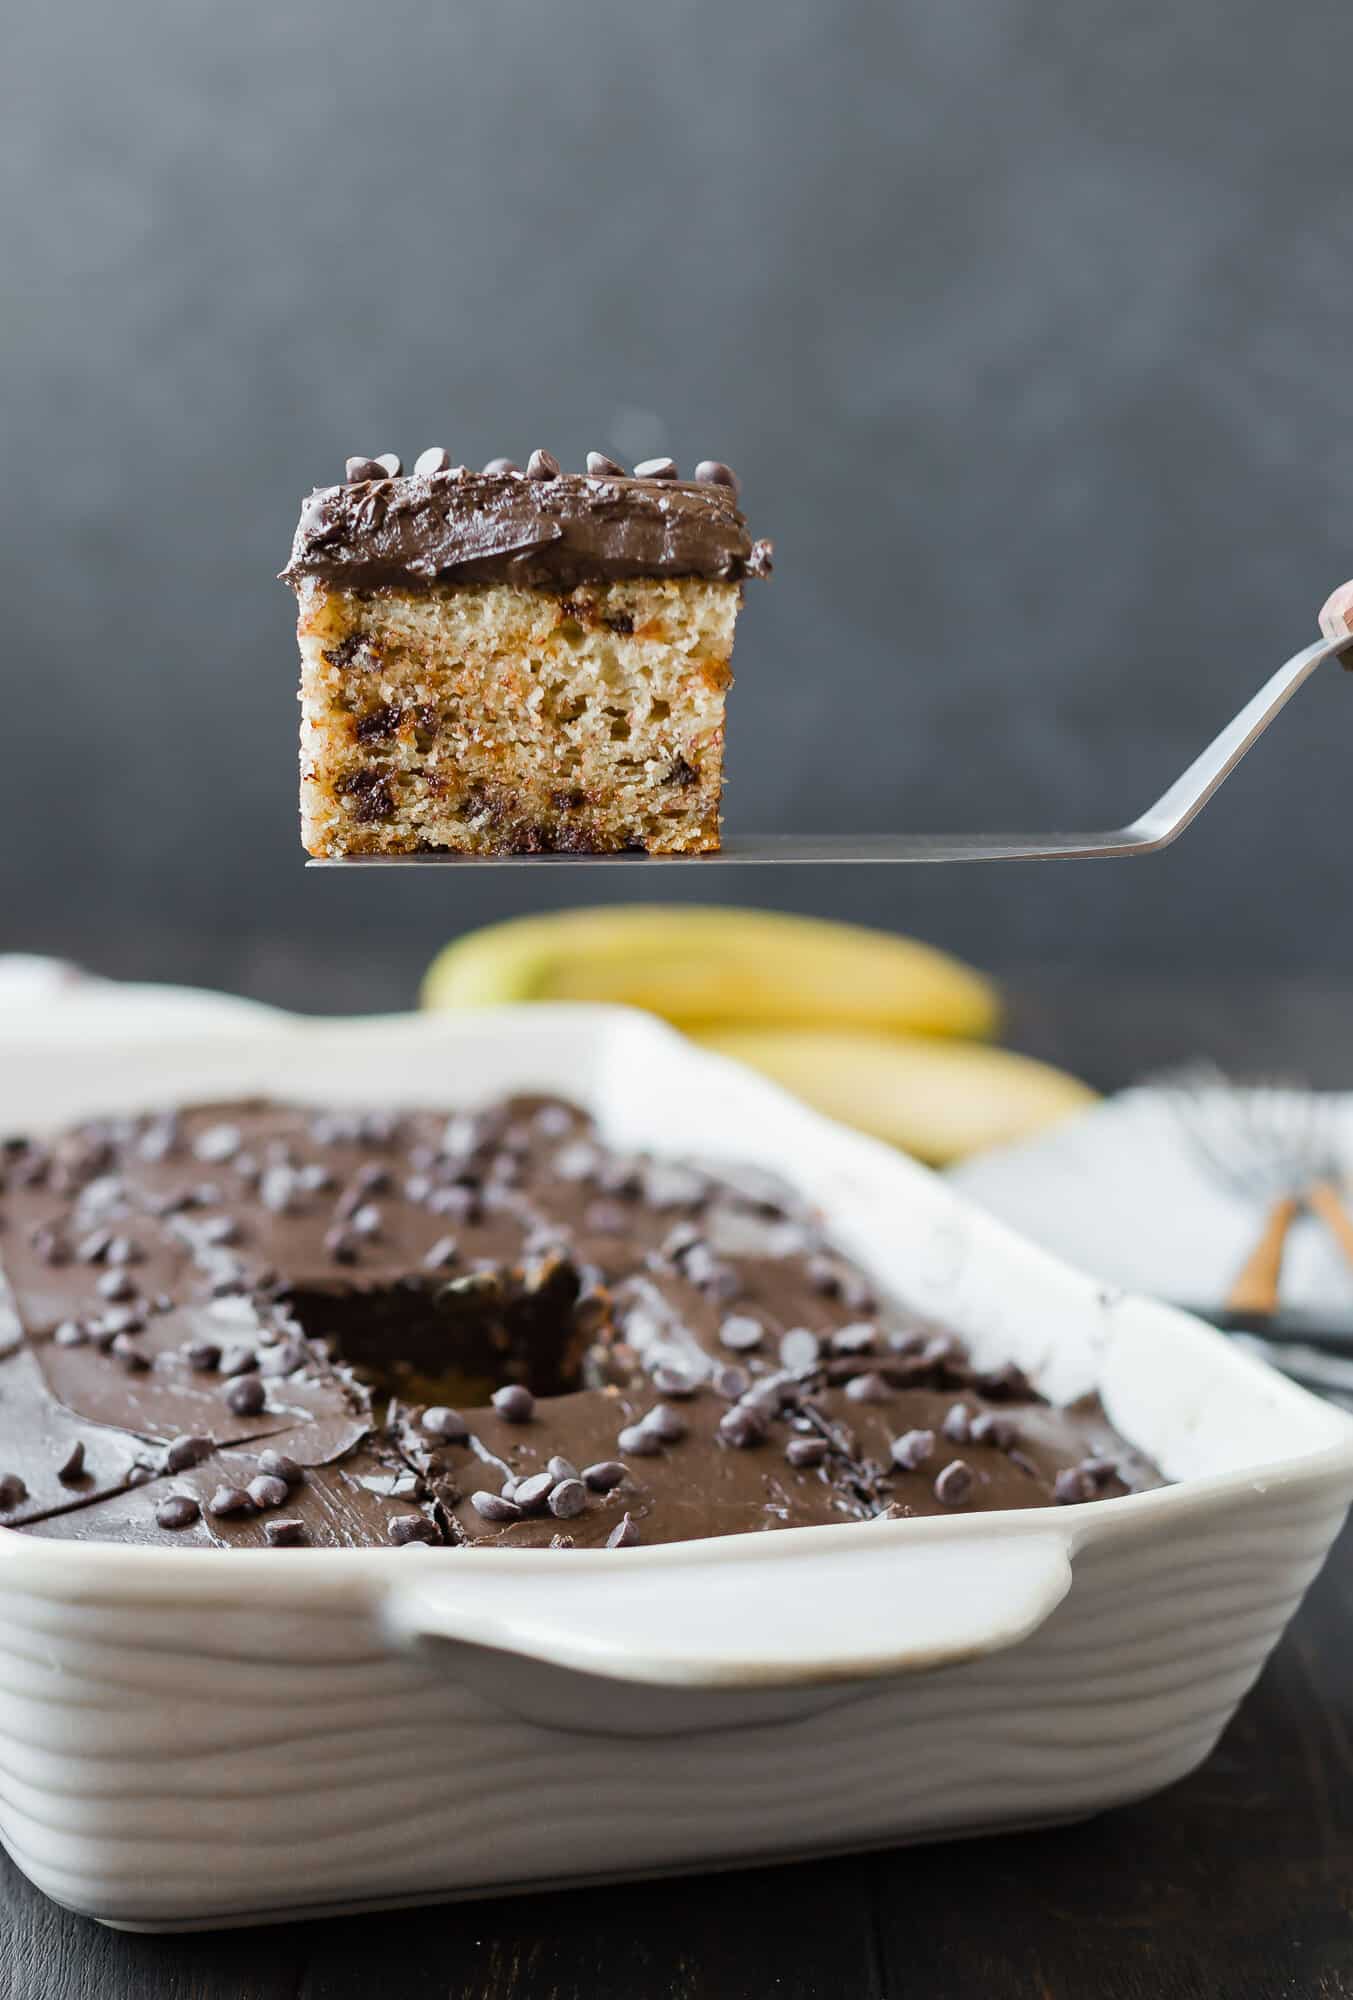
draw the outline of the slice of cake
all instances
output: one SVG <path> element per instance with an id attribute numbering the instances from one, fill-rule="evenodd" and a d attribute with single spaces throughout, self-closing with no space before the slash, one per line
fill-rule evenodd
<path id="1" fill-rule="evenodd" d="M 284 579 L 296 591 L 301 659 L 301 808 L 303 845 L 314 856 L 426 852 L 702 853 L 719 848 L 724 707 L 743 579 L 770 573 L 771 545 L 750 539 L 729 468 L 707 460 L 687 482 L 670 459 L 646 461 L 629 477 L 612 460 L 589 453 L 587 475 L 564 474 L 549 452 L 534 451 L 525 472 L 500 459 L 473 473 L 434 448 L 404 477 L 398 458 L 349 459 L 345 484 L 316 490 L 304 505 Z"/>

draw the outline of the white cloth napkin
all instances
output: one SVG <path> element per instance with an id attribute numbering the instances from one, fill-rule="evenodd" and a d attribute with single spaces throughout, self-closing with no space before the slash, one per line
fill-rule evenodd
<path id="1" fill-rule="evenodd" d="M 1194 1149 L 1167 1090 L 1143 1086 L 1108 1101 L 1031 1141 L 976 1157 L 951 1171 L 953 1183 L 1013 1227 L 1082 1269 L 1116 1286 L 1203 1308 L 1219 1306 L 1263 1227 L 1265 1202 L 1245 1198 L 1224 1185 Z M 1319 1222 L 1304 1216 L 1293 1225 L 1283 1265 L 1281 1303 L 1341 1323 L 1353 1322 L 1353 1272 Z M 1330 1104 L 1330 1127 L 1339 1159 L 1353 1163 L 1353 1096 L 1340 1096 Z"/>

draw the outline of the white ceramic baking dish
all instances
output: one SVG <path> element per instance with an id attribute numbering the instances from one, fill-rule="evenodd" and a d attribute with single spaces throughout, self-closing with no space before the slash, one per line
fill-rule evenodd
<path id="1" fill-rule="evenodd" d="M 961 1331 L 982 1357 L 1018 1359 L 1056 1399 L 1097 1385 L 1116 1424 L 1181 1483 L 1105 1505 L 810 1529 L 627 1552 L 176 1551 L 68 1544 L 0 1531 L 0 1833 L 18 1864 L 55 1899 L 110 1923 L 148 1929 L 208 1926 L 652 1871 L 688 1869 L 1071 1818 L 1157 1790 L 1201 1761 L 1261 1666 L 1337 1531 L 1353 1489 L 1353 1424 L 1174 1309 L 1106 1292 L 990 1221 L 937 1178 L 636 1014 L 585 1008 L 539 1008 L 341 1025 L 270 1020 L 180 1045 L 9 1044 L 0 1057 L 7 1125 L 45 1125 L 75 1114 L 256 1088 L 314 1100 L 465 1102 L 521 1086 L 562 1090 L 588 1103 L 622 1143 L 761 1162 L 792 1177 L 889 1290 Z"/>

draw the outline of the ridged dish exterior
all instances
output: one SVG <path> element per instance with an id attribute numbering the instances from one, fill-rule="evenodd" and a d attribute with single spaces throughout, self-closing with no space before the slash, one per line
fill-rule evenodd
<path id="1" fill-rule="evenodd" d="M 754 1728 L 756 1697 L 739 1696 L 739 1728 L 680 1729 L 680 1694 L 645 1689 L 657 1736 L 602 1735 L 607 1701 L 594 1682 L 579 1696 L 578 1730 L 542 1726 L 499 1707 L 460 1681 L 454 1647 L 432 1658 L 393 1653 L 372 1608 L 258 1614 L 247 1595 L 190 1613 L 122 1591 L 109 1603 L 73 1603 L 29 1589 L 0 1589 L 0 1831 L 19 1866 L 55 1900 L 101 1919 L 149 1928 L 246 1921 L 385 1900 L 492 1892 L 527 1883 L 721 1863 L 1071 1817 L 1146 1794 L 1190 1771 L 1204 1757 L 1258 1671 L 1337 1530 L 1348 1496 L 1319 1481 L 1163 1532 L 1094 1535 L 1074 1557 L 1072 1592 L 1032 1638 L 993 1657 L 878 1683 L 867 1692 L 822 1691 L 827 1706 L 786 1721 L 774 1696 L 761 1696 L 774 1727 Z"/>
<path id="2" fill-rule="evenodd" d="M 1015 1356 L 1058 1398 L 1100 1385 L 1112 1419 L 1180 1484 L 1107 1504 L 796 1531 L 667 1549 L 574 1555 L 552 1588 L 519 1596 L 512 1552 L 172 1552 L 33 1540 L 0 1528 L 0 1835 L 20 1866 L 55 1899 L 111 1923 L 183 1928 L 915 1839 L 1078 1816 L 1159 1789 L 1203 1759 L 1265 1659 L 1336 1534 L 1353 1489 L 1353 1425 L 1182 1313 L 1106 1291 L 993 1223 L 937 1179 L 881 1146 L 837 1129 L 757 1079 L 624 1010 L 534 1007 L 444 1019 L 308 1025 L 282 1020 L 187 1042 L 36 1041 L 5 1069 L 13 1125 L 196 1095 L 275 1091 L 314 1101 L 457 1101 L 519 1087 L 570 1090 L 625 1144 L 757 1160 L 788 1173 L 887 1287 L 951 1326 L 992 1359 Z M 481 1621 L 501 1590 L 530 1611 L 508 1641 Z M 621 1641 L 602 1679 L 594 1646 L 608 1616 Z M 850 1679 L 882 1633 L 883 1677 Z M 801 1650 L 781 1637 L 786 1606 L 800 1619 Z M 926 1652 L 924 1635 L 945 1628 L 961 1642 Z"/>

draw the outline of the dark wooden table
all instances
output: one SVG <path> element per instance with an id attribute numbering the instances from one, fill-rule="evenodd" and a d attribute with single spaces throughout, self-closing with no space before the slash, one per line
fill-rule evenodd
<path id="1" fill-rule="evenodd" d="M 365 2000 L 382 1992 L 409 2000 L 761 2000 L 1261 2000 L 1336 2000 L 1353 1995 L 1353 1530 L 1347 1531 L 1262 1678 L 1204 1769 L 1157 1798 L 1066 1830 L 911 1849 L 815 1864 L 189 1938 L 138 1938 L 109 1932 L 57 1909 L 0 1860 L 0 2000 Z M 1327 1082 L 1350 1080 L 1353 996 L 1231 981 L 1170 995 L 1165 984 L 1026 981 L 1015 1012 L 1017 1040 L 1070 1059 L 1104 1085 L 1124 1080 L 1160 1060 L 1214 1048 L 1233 1064 L 1299 1068 Z"/>

